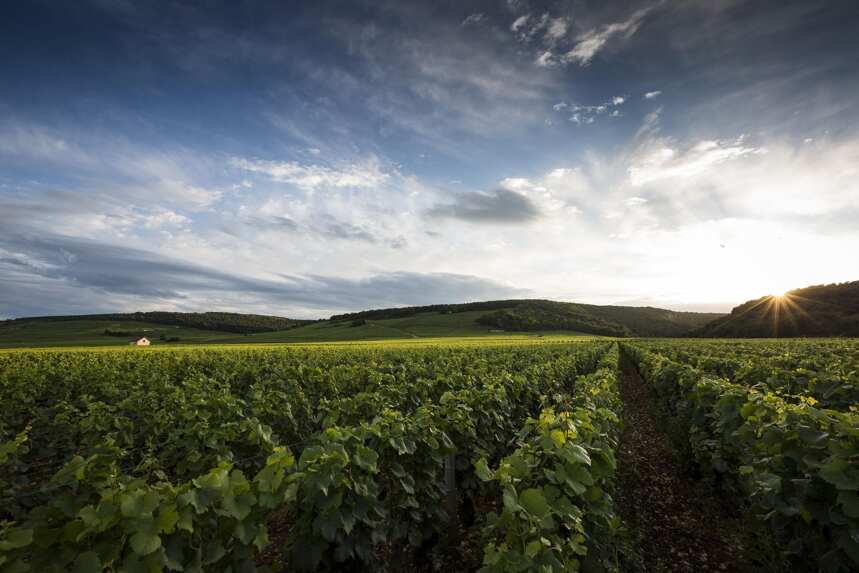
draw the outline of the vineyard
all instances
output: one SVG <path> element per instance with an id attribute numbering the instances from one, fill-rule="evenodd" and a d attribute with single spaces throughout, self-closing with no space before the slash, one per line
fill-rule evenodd
<path id="1" fill-rule="evenodd" d="M 410 346 L 204 348 L 98 351 L 19 351 L 0 353 L 0 572 L 53 571 L 231 571 L 278 570 L 337 571 L 625 571 L 641 569 L 649 561 L 638 552 L 634 523 L 627 523 L 620 503 L 637 492 L 618 492 L 619 450 L 625 417 L 619 381 L 629 374 L 646 386 L 655 415 L 661 416 L 696 478 L 714 486 L 755 528 L 757 542 L 772 549 L 760 568 L 838 572 L 859 569 L 859 344 L 851 340 L 807 341 L 580 340 L 573 342 L 534 339 L 529 343 Z"/>

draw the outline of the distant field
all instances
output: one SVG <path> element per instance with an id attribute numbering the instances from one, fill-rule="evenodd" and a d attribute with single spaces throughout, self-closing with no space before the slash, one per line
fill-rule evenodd
<path id="1" fill-rule="evenodd" d="M 547 335 L 556 336 L 590 336 L 582 333 L 558 331 L 536 332 L 501 332 L 476 324 L 475 319 L 487 311 L 474 311 L 453 314 L 431 313 L 424 313 L 408 317 L 378 320 L 370 320 L 359 326 L 353 326 L 348 322 L 322 322 L 285 331 L 262 333 L 235 337 L 222 341 L 226 343 L 289 342 L 327 342 L 365 340 L 411 339 L 449 337 L 506 337 L 513 336 L 523 338 Z"/>
<path id="2" fill-rule="evenodd" d="M 163 352 L 186 350 L 231 350 L 276 348 L 284 345 L 303 349 L 372 348 L 396 350 L 400 349 L 439 346 L 464 347 L 557 344 L 592 340 L 609 339 L 600 336 L 552 332 L 554 333 L 515 333 L 492 335 L 425 337 L 419 338 L 383 338 L 358 340 L 298 341 L 263 342 L 259 341 L 223 342 L 175 344 L 171 343 L 154 344 L 149 347 L 139 347 L 128 345 L 62 345 L 0 346 L 0 353 L 12 353 L 21 351 L 36 350 L 72 352 L 91 351 L 115 352 L 119 351 L 138 352 Z"/>
<path id="3" fill-rule="evenodd" d="M 244 335 L 159 324 L 130 321 L 83 320 L 50 322 L 30 322 L 0 327 L 0 348 L 58 347 L 126 346 L 134 336 L 120 337 L 104 335 L 105 330 L 138 333 L 149 338 L 154 346 L 172 346 L 194 344 L 259 344 L 282 343 L 340 343 L 356 341 L 397 341 L 402 344 L 410 340 L 433 344 L 432 339 L 467 338 L 479 337 L 492 339 L 525 340 L 542 337 L 561 338 L 593 336 L 577 332 L 561 331 L 531 332 L 501 332 L 476 324 L 475 319 L 487 311 L 475 311 L 449 314 L 432 312 L 401 318 L 368 321 L 360 326 L 351 326 L 350 322 L 321 322 L 288 330 Z M 167 338 L 178 338 L 178 342 L 167 342 L 160 339 L 163 334 Z"/>
<path id="4" fill-rule="evenodd" d="M 181 343 L 208 343 L 237 337 L 232 333 L 211 331 L 167 325 L 132 321 L 81 320 L 77 321 L 35 322 L 7 325 L 0 329 L 0 347 L 12 348 L 17 347 L 86 346 L 126 346 L 134 336 L 110 336 L 104 334 L 105 330 L 137 333 L 150 339 L 155 344 L 163 343 L 158 339 L 162 334 L 166 337 L 178 337 Z"/>

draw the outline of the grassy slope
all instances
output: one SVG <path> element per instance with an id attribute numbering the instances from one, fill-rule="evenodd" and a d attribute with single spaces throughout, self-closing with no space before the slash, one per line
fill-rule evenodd
<path id="1" fill-rule="evenodd" d="M 401 318 L 369 321 L 364 325 L 353 327 L 347 322 L 320 322 L 288 330 L 245 335 L 132 321 L 80 320 L 57 322 L 33 322 L 14 325 L 8 324 L 0 327 L 0 347 L 87 346 L 126 346 L 130 340 L 122 337 L 104 336 L 104 330 L 143 332 L 157 346 L 176 346 L 177 342 L 168 344 L 158 340 L 159 335 L 180 337 L 179 344 L 241 344 L 334 342 L 388 340 L 416 340 L 443 337 L 533 338 L 543 336 L 582 336 L 582 333 L 561 331 L 518 333 L 493 332 L 490 328 L 479 325 L 473 321 L 487 310 L 452 314 L 426 313 Z"/>
<path id="2" fill-rule="evenodd" d="M 117 331 L 140 332 L 151 340 L 154 345 L 164 344 L 158 338 L 162 333 L 166 336 L 179 338 L 181 343 L 199 343 L 218 342 L 224 339 L 235 338 L 236 334 L 133 321 L 82 320 L 60 322 L 38 321 L 3 325 L 0 329 L 0 347 L 66 346 L 71 345 L 94 346 L 127 346 L 132 337 L 123 337 L 107 336 L 103 334 L 105 328 Z"/>
<path id="3" fill-rule="evenodd" d="M 476 323 L 475 319 L 488 311 L 474 311 L 451 314 L 442 314 L 437 312 L 423 313 L 408 317 L 378 320 L 369 320 L 365 325 L 352 327 L 349 322 L 320 322 L 286 331 L 254 334 L 229 340 L 228 342 L 250 343 L 255 342 L 305 342 L 416 338 L 441 337 L 508 336 L 539 336 L 546 333 L 498 333 L 489 328 Z M 552 335 L 582 335 L 575 332 L 553 331 Z"/>
<path id="4" fill-rule="evenodd" d="M 156 346 L 167 344 L 157 339 L 162 335 L 180 338 L 178 344 L 214 344 L 302 343 L 434 338 L 439 337 L 485 337 L 589 336 L 595 333 L 624 333 L 645 336 L 680 336 L 717 316 L 693 313 L 678 313 L 661 309 L 586 305 L 548 301 L 490 301 L 477 304 L 479 310 L 473 310 L 474 305 L 447 305 L 458 310 L 417 308 L 415 314 L 399 316 L 410 309 L 380 310 L 362 314 L 369 317 L 360 326 L 351 326 L 352 320 L 324 321 L 281 331 L 241 334 L 135 321 L 85 318 L 58 321 L 38 320 L 0 324 L 0 347 L 75 346 L 126 346 L 130 338 L 103 335 L 105 329 L 146 334 Z M 512 304 L 527 315 L 533 314 L 531 307 L 538 304 L 547 317 L 569 315 L 581 318 L 579 322 L 559 323 L 565 330 L 549 330 L 553 325 L 536 322 L 534 330 L 526 332 L 499 332 L 498 326 L 479 325 L 475 320 L 498 311 L 498 304 Z M 616 329 L 606 332 L 587 328 L 591 324 L 613 324 Z"/>

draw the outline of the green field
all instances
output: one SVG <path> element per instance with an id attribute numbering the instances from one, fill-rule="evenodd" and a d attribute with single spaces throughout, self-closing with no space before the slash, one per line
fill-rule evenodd
<path id="1" fill-rule="evenodd" d="M 397 319 L 400 338 L 273 343 L 10 349 L 0 355 L 0 571 L 254 571 L 270 565 L 295 570 L 417 570 L 425 550 L 447 570 L 493 572 L 590 570 L 595 559 L 606 572 L 636 571 L 637 545 L 652 565 L 654 545 L 673 559 L 675 548 L 728 546 L 718 531 L 733 530 L 741 551 L 721 563 L 733 571 L 755 558 L 756 571 L 852 572 L 859 563 L 859 377 L 859 340 L 758 340 L 623 339 L 537 334 L 472 335 L 465 316 L 460 336 L 433 337 L 431 326 Z M 688 471 L 664 470 L 663 460 L 678 455 L 706 481 L 696 485 Z M 697 507 L 693 496 L 705 496 L 724 510 L 717 516 Z M 653 450 L 659 431 L 671 434 L 677 450 Z M 650 396 L 642 402 L 629 397 L 634 385 Z M 698 552 L 688 558 L 700 565 L 713 558 Z M 740 516 L 755 528 L 753 535 L 738 527 Z M 638 517 L 628 518 L 631 499 L 654 500 L 634 503 Z M 79 333 L 96 337 L 100 323 Z M 415 327 L 427 336 L 402 338 Z"/>
<path id="2" fill-rule="evenodd" d="M 226 340 L 225 342 L 314 342 L 362 340 L 409 339 L 451 337 L 536 337 L 548 335 L 588 336 L 582 333 L 561 331 L 529 332 L 530 333 L 504 332 L 479 325 L 475 321 L 476 317 L 486 314 L 486 310 L 451 314 L 435 313 L 423 313 L 408 317 L 366 321 L 365 325 L 353 326 L 348 322 L 335 322 L 325 321 L 285 331 L 253 334 Z"/>
<path id="3" fill-rule="evenodd" d="M 51 322 L 47 321 L 30 322 L 4 325 L 0 330 L 0 347 L 12 348 L 19 347 L 88 346 L 126 346 L 134 336 L 122 337 L 104 335 L 105 330 L 133 332 L 148 337 L 154 345 L 163 344 L 158 337 L 163 334 L 167 337 L 178 337 L 181 343 L 211 343 L 226 339 L 236 338 L 235 334 L 223 332 L 211 331 L 168 325 L 133 321 L 76 320 Z"/>
<path id="4" fill-rule="evenodd" d="M 159 312 L 33 317 L 0 321 L 0 348 L 68 346 L 123 346 L 136 337 L 145 336 L 155 345 L 294 343 L 414 339 L 458 337 L 512 336 L 516 337 L 567 336 L 649 337 L 684 336 L 723 314 L 682 312 L 649 307 L 602 306 L 534 299 L 519 299 L 369 310 L 333 316 L 326 320 L 298 320 L 275 316 L 214 312 L 199 313 Z M 126 336 L 109 336 L 105 331 L 112 331 Z"/>
<path id="5" fill-rule="evenodd" d="M 545 337 L 562 337 L 591 336 L 583 333 L 566 331 L 522 332 L 503 332 L 476 324 L 475 319 L 487 311 L 475 311 L 450 314 L 434 312 L 417 314 L 409 317 L 367 321 L 359 326 L 352 326 L 349 321 L 339 322 L 323 321 L 282 331 L 241 334 L 134 321 L 82 320 L 60 321 L 38 321 L 6 324 L 0 327 L 0 348 L 51 347 L 126 346 L 133 337 L 119 337 L 104 335 L 105 330 L 136 332 L 150 339 L 153 346 L 172 346 L 192 344 L 244 344 L 332 342 L 435 339 L 453 337 L 479 337 L 525 339 Z M 161 335 L 180 338 L 177 342 L 166 342 L 159 339 Z"/>
<path id="6" fill-rule="evenodd" d="M 0 398 L 6 406 L 0 420 L 0 563 L 16 571 L 186 570 L 201 571 L 252 571 L 262 564 L 288 564 L 290 570 L 379 570 L 389 559 L 405 560 L 408 571 L 420 560 L 404 554 L 421 544 L 442 550 L 450 516 L 444 508 L 449 495 L 439 486 L 451 458 L 463 460 L 463 503 L 497 494 L 497 481 L 476 482 L 470 462 L 484 456 L 495 465 L 532 415 L 557 403 L 557 417 L 527 441 L 527 448 L 563 431 L 569 435 L 546 460 L 585 454 L 606 471 L 591 482 L 609 487 L 611 446 L 603 438 L 617 431 L 610 410 L 596 406 L 611 403 L 616 347 L 603 339 L 547 344 L 535 336 L 527 343 L 484 344 L 484 338 L 464 337 L 456 344 L 408 347 L 409 343 L 366 343 L 347 348 L 328 345 L 187 347 L 183 348 L 7 351 L 0 354 Z M 595 490 L 585 497 L 570 487 L 566 494 L 586 511 L 612 519 L 611 497 Z M 269 525 L 279 512 L 291 523 L 288 535 Z M 469 570 L 480 564 L 482 549 L 469 554 Z M 540 470 L 531 477 L 535 490 L 546 482 Z M 579 563 L 579 555 L 565 548 L 565 562 Z M 381 543 L 397 556 L 374 556 Z M 564 538 L 547 531 L 543 534 L 560 546 Z M 344 545 L 328 537 L 351 536 Z M 506 527 L 499 524 L 496 536 L 506 535 Z"/>

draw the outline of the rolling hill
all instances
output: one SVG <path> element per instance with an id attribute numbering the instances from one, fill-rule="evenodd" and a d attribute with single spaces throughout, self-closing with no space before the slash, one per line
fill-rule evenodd
<path id="1" fill-rule="evenodd" d="M 160 312 L 25 318 L 0 322 L 0 346 L 121 345 L 136 337 L 147 336 L 157 345 L 167 343 L 259 343 L 370 340 L 461 336 L 502 336 L 516 333 L 619 336 L 680 336 L 700 328 L 721 314 L 680 312 L 648 307 L 603 306 L 540 300 L 503 300 L 469 303 L 380 309 L 337 315 L 323 321 L 304 321 L 270 316 L 227 313 L 182 313 Z"/>
<path id="2" fill-rule="evenodd" d="M 151 312 L 85 315 L 32 317 L 0 321 L 0 346 L 10 347 L 31 346 L 63 346 L 67 345 L 106 346 L 127 344 L 129 340 L 145 336 L 155 343 L 212 343 L 235 339 L 237 335 L 245 335 L 264 332 L 281 332 L 313 322 L 262 315 L 213 312 L 199 313 Z"/>
<path id="3" fill-rule="evenodd" d="M 101 314 L 31 317 L 0 321 L 0 325 L 39 322 L 55 323 L 82 320 L 134 322 L 143 322 L 206 330 L 248 334 L 248 333 L 278 331 L 310 323 L 315 321 L 293 319 L 276 316 L 220 312 L 187 313 L 177 312 L 155 311 L 151 312 L 119 313 Z"/>
<path id="4" fill-rule="evenodd" d="M 415 322 L 422 320 L 448 321 L 474 328 L 474 323 L 487 329 L 521 332 L 567 331 L 609 336 L 679 336 L 695 330 L 724 315 L 716 313 L 679 312 L 651 307 L 605 306 L 553 301 L 540 299 L 522 299 L 372 310 L 333 316 L 327 322 L 336 323 L 384 322 L 411 318 Z M 468 317 L 454 318 L 464 314 Z"/>
<path id="5" fill-rule="evenodd" d="M 694 333 L 695 336 L 744 338 L 777 337 L 859 336 L 859 281 L 811 286 L 789 291 L 780 296 L 767 296 L 752 300 L 736 307 L 729 314 L 713 321 Z"/>

